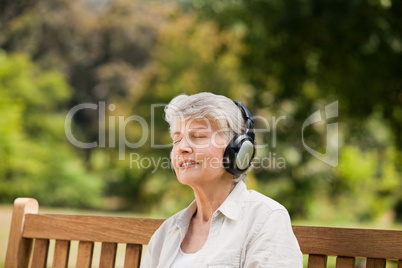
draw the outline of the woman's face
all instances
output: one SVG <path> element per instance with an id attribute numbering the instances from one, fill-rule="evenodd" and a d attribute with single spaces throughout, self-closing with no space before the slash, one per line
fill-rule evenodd
<path id="1" fill-rule="evenodd" d="M 172 163 L 177 177 L 180 183 L 191 186 L 200 186 L 206 183 L 216 182 L 220 180 L 232 180 L 233 176 L 224 169 L 222 161 L 225 148 L 228 142 L 216 122 L 206 119 L 200 119 L 198 120 L 190 119 L 181 121 L 177 120 L 173 127 L 173 149 L 171 153 Z"/>

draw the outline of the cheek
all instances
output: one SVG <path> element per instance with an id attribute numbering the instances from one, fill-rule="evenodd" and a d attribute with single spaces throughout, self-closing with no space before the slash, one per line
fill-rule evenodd
<path id="1" fill-rule="evenodd" d="M 173 166 L 173 167 L 177 167 L 178 165 L 178 157 L 176 153 L 172 150 L 170 153 L 170 161 Z"/>
<path id="2" fill-rule="evenodd" d="M 223 162 L 223 156 L 225 148 L 214 148 L 213 150 L 209 150 L 209 151 L 205 153 L 205 157 L 206 156 L 204 160 L 206 165 L 206 167 L 210 168 L 215 169 L 223 168 L 222 160 Z"/>
<path id="3" fill-rule="evenodd" d="M 229 143 L 226 138 L 223 134 L 219 134 L 217 135 L 212 135 L 211 140 L 210 138 L 209 146 L 210 150 L 222 151 L 222 156 L 224 151 L 225 150 L 228 143 Z"/>
<path id="4" fill-rule="evenodd" d="M 229 143 L 228 139 L 222 135 L 220 135 L 216 138 L 215 143 L 216 143 L 215 145 L 216 149 L 221 151 L 222 154 L 222 156 L 226 148 Z"/>

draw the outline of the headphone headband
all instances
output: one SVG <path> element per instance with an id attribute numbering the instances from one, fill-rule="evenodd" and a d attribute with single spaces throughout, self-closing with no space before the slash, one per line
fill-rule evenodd
<path id="1" fill-rule="evenodd" d="M 246 129 L 245 131 L 246 135 L 247 135 L 254 140 L 255 136 L 253 128 L 254 122 L 254 121 L 252 118 L 252 116 L 248 109 L 242 104 L 240 102 L 233 100 L 237 107 L 238 106 L 241 111 L 243 115 L 243 117 L 246 123 Z"/>

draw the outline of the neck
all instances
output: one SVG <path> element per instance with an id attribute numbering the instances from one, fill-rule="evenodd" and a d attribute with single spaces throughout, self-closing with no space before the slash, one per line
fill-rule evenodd
<path id="1" fill-rule="evenodd" d="M 192 187 L 194 191 L 197 208 L 196 214 L 194 215 L 194 219 L 205 223 L 210 221 L 214 212 L 219 208 L 228 196 L 233 189 L 235 185 L 232 179 L 231 180 L 223 181 L 217 183 L 205 185 L 196 186 Z"/>

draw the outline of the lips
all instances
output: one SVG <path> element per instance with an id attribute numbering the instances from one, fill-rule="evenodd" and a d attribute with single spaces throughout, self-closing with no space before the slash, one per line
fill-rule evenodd
<path id="1" fill-rule="evenodd" d="M 179 167 L 182 168 L 186 168 L 195 166 L 199 164 L 199 163 L 194 160 L 190 159 L 187 159 L 179 162 Z"/>

